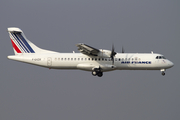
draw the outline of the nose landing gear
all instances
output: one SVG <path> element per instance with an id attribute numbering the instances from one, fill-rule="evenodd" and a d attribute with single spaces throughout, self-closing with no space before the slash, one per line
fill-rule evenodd
<path id="1" fill-rule="evenodd" d="M 165 72 L 162 72 L 163 77 L 165 74 Z"/>
<path id="2" fill-rule="evenodd" d="M 162 75 L 165 76 L 165 71 L 167 70 L 164 69 L 162 69 L 160 70 Z"/>

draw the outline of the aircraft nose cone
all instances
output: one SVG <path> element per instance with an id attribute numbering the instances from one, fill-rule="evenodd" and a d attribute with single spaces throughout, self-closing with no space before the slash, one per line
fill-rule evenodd
<path id="1" fill-rule="evenodd" d="M 169 66 L 172 67 L 174 66 L 174 63 L 170 61 L 169 62 Z"/>

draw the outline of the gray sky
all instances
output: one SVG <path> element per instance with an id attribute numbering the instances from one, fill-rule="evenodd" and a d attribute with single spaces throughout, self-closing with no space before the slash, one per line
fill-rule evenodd
<path id="1" fill-rule="evenodd" d="M 40 0 L 1 0 L 0 5 L 0 38 L 1 42 L 0 47 L 1 60 L 0 77 L 0 120 L 95 120 L 115 120 L 119 119 L 124 120 L 180 120 L 180 99 L 179 62 L 180 58 L 179 56 L 180 20 L 180 1 L 174 0 L 81 0 Z M 124 46 L 126 52 L 148 52 L 152 51 L 163 54 L 167 58 L 171 60 L 176 65 L 166 71 L 166 76 L 162 76 L 160 71 L 116 71 L 104 73 L 102 78 L 92 76 L 90 72 L 75 70 L 50 70 L 46 68 L 39 67 L 14 61 L 8 60 L 6 56 L 14 54 L 10 40 L 7 31 L 7 27 L 18 27 L 23 30 L 27 38 L 39 47 L 60 52 L 67 52 L 78 51 L 75 44 L 80 43 L 85 43 L 96 48 L 111 49 L 112 43 L 114 43 L 116 52 L 121 52 L 121 47 Z"/>

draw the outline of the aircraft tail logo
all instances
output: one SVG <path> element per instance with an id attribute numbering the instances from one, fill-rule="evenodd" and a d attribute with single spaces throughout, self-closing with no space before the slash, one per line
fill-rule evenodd
<path id="1" fill-rule="evenodd" d="M 38 47 L 26 38 L 23 32 L 20 28 L 12 27 L 10 28 L 8 28 L 8 32 L 11 40 L 15 55 L 27 54 L 40 53 L 38 54 L 47 53 L 58 53 L 53 51 L 42 49 Z"/>
<path id="2" fill-rule="evenodd" d="M 35 52 L 29 43 L 31 42 L 29 41 L 28 41 L 22 31 L 23 30 L 21 30 L 18 28 L 8 28 L 9 35 L 12 43 L 13 48 L 15 53 L 35 53 Z"/>

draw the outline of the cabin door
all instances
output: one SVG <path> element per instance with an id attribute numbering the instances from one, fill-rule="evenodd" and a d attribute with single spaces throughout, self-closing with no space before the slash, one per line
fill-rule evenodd
<path id="1" fill-rule="evenodd" d="M 53 58 L 49 57 L 47 59 L 47 66 L 52 66 L 52 59 Z"/>

